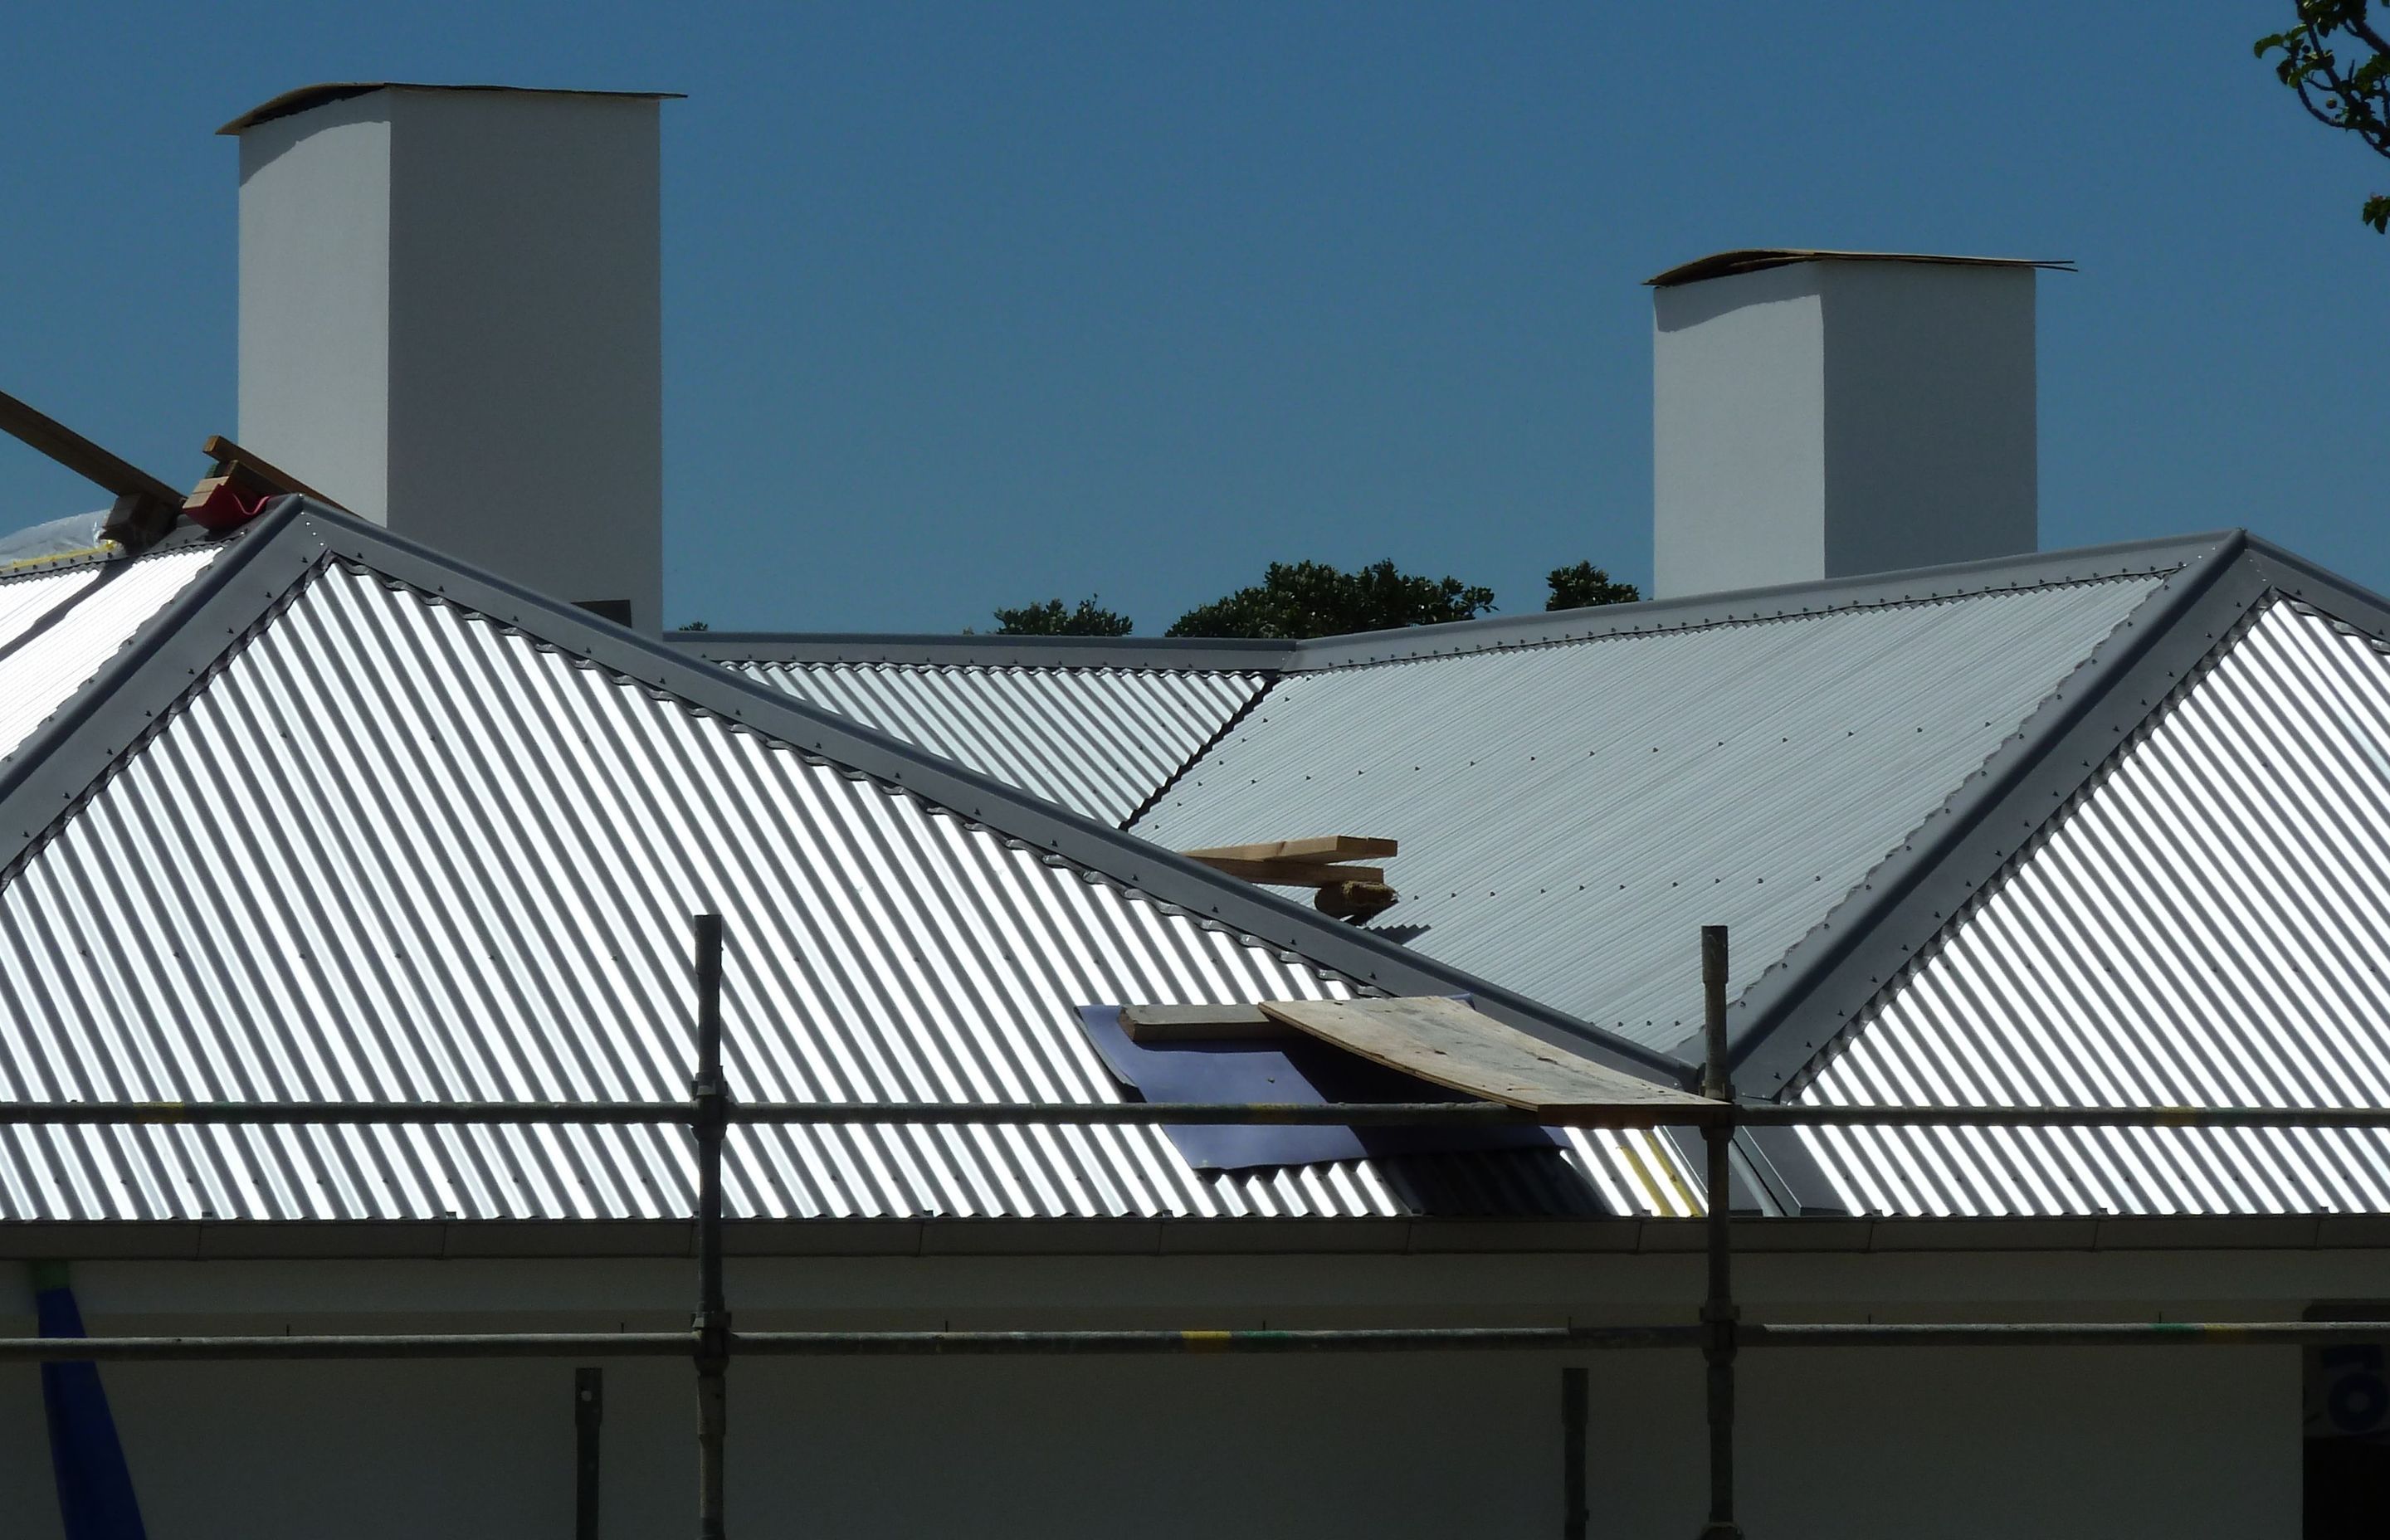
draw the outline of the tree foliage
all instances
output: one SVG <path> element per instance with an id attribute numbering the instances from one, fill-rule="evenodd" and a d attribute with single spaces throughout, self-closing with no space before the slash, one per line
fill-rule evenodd
<path id="1" fill-rule="evenodd" d="M 1389 558 L 1349 573 L 1322 562 L 1270 563 L 1263 582 L 1187 612 L 1167 630 L 1170 636 L 1236 637 L 1293 639 L 1466 620 L 1495 608 L 1490 588 L 1465 584 L 1450 576 L 1435 579 L 1404 573 Z"/>
<path id="2" fill-rule="evenodd" d="M 1090 596 L 1070 610 L 1057 598 L 1013 609 L 998 609 L 993 612 L 999 624 L 996 635 L 1027 635 L 1123 636 L 1131 634 L 1134 622 L 1126 616 L 1099 607 L 1098 596 Z"/>
<path id="3" fill-rule="evenodd" d="M 2369 0 L 2294 0 L 2298 25 L 2257 39 L 2254 50 L 2260 58 L 2278 54 L 2273 65 L 2279 80 L 2295 91 L 2305 110 L 2326 126 L 2353 134 L 2380 155 L 2390 159 L 2390 42 L 2369 13 Z M 2390 196 L 2376 195 L 2364 201 L 2360 217 L 2377 232 L 2390 232 Z"/>
<path id="4" fill-rule="evenodd" d="M 1549 594 L 1545 608 L 1548 611 L 1618 603 L 1631 603 L 1641 599 L 1639 589 L 1633 584 L 1612 581 L 1605 570 L 1593 565 L 1590 561 L 1581 561 L 1575 565 L 1553 570 L 1548 576 Z"/>

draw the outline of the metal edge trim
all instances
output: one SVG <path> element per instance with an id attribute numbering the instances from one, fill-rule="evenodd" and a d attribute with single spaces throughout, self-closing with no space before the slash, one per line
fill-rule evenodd
<path id="1" fill-rule="evenodd" d="M 1100 669 L 1179 672 L 1223 672 L 1273 674 L 1291 667 L 1298 643 L 1274 640 L 983 635 L 849 633 L 665 632 L 664 643 L 715 663 L 763 662 L 955 667 Z"/>
<path id="2" fill-rule="evenodd" d="M 302 522 L 298 499 L 280 500 L 250 524 L 186 588 L 142 622 L 117 653 L 0 765 L 0 873 L 12 873 L 26 854 L 161 721 L 214 663 L 313 569 L 323 551 Z"/>
<path id="3" fill-rule="evenodd" d="M 2162 572 L 2184 567 L 2238 531 L 2112 544 L 1907 571 L 1560 611 L 1543 611 L 1293 641 L 1232 639 L 960 636 L 917 634 L 707 632 L 665 634 L 667 643 L 714 662 L 767 661 L 1247 671 L 1297 673 L 1521 647 L 1807 616 L 1891 604 L 1926 602 L 2011 590 Z"/>
<path id="4" fill-rule="evenodd" d="M 2107 761 L 2113 751 L 2268 591 L 2263 575 L 2245 559 L 2245 539 L 2236 531 L 2198 561 L 2152 592 L 1949 798 L 1735 1002 L 1734 1061 L 1738 1081 L 1754 1095 L 1772 1099 L 1845 1031 L 1856 1012 L 1947 924 Z"/>

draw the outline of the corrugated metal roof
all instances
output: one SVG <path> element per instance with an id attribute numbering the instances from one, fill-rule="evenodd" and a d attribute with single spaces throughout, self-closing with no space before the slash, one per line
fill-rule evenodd
<path id="1" fill-rule="evenodd" d="M 1741 622 L 1287 676 L 1133 826 L 1136 833 L 1178 849 L 1330 832 L 1398 838 L 1403 853 L 1387 866 L 1403 900 L 1380 921 L 1421 952 L 1655 1046 L 1673 1046 L 1699 1024 L 1697 930 L 1705 922 L 1732 926 L 1736 994 L 1787 951 L 1936 808 L 2163 578 L 2156 575 L 1998 590 L 1923 603 L 1879 603 L 1764 622 Z"/>
<path id="2" fill-rule="evenodd" d="M 852 664 L 755 661 L 726 666 L 1087 815 L 1120 825 L 1268 685 L 1266 674 L 1202 670 Z"/>
<path id="3" fill-rule="evenodd" d="M 2296 603 L 2278 600 L 2266 607 L 2216 662 L 1881 999 L 1799 1095 L 1805 1103 L 1875 1103 L 2379 1106 L 2390 1101 L 2390 662 L 2375 643 Z M 1858 1211 L 1907 1214 L 2390 1213 L 2390 1135 L 2360 1131 L 1833 1130 L 1802 1135 L 1845 1201 Z"/>
<path id="4" fill-rule="evenodd" d="M 0 1097 L 39 1098 L 679 1097 L 687 1090 L 687 915 L 710 907 L 726 915 L 726 1019 L 734 1090 L 744 1097 L 1117 1100 L 1072 1010 L 1086 1001 L 1216 1002 L 1338 994 L 1339 979 L 923 802 L 416 590 L 336 565 L 323 570 L 22 862 L 0 897 Z M 1392 1215 L 1432 1202 L 1581 1209 L 1587 1181 L 1613 1212 L 1685 1212 L 1680 1177 L 1649 1138 L 1590 1136 L 1574 1162 L 1455 1156 L 1199 1177 L 1154 1129 L 734 1130 L 728 1203 L 741 1216 Z M 665 1217 L 688 1212 L 690 1164 L 683 1135 L 668 1130 L 245 1130 L 146 1125 L 0 1134 L 0 1216 L 10 1218 Z"/>
<path id="5" fill-rule="evenodd" d="M 0 581 L 0 758 L 9 753 L 97 672 L 146 621 L 208 566 L 220 546 L 176 549 L 136 559 L 85 562 Z"/>

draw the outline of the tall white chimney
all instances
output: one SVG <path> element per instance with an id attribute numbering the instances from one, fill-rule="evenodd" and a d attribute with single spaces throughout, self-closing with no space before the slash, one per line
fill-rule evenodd
<path id="1" fill-rule="evenodd" d="M 2026 553 L 2037 547 L 2035 270 L 2062 264 L 2009 260 L 1772 250 L 1727 252 L 1682 265 L 1649 280 L 1654 290 L 1654 596 L 1669 597 Z"/>
<path id="2" fill-rule="evenodd" d="M 555 597 L 581 603 L 651 632 L 661 628 L 662 432 L 659 103 L 663 96 L 362 83 L 312 86 L 280 96 L 225 127 L 240 140 L 238 442 L 366 518 Z"/>

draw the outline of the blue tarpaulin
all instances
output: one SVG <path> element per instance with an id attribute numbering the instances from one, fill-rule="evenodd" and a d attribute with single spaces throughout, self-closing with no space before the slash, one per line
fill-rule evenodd
<path id="1" fill-rule="evenodd" d="M 1273 1041 L 1178 1042 L 1153 1047 L 1131 1042 L 1121 1023 L 1118 1005 L 1080 1007 L 1084 1030 L 1114 1075 L 1150 1101 L 1291 1103 L 1456 1101 L 1473 1099 L 1357 1058 L 1290 1029 L 1287 1038 Z M 1165 1134 L 1191 1165 L 1200 1170 L 1233 1170 L 1442 1151 L 1554 1149 L 1559 1142 L 1549 1131 L 1535 1127 L 1368 1127 L 1257 1125 L 1166 1125 Z"/>
<path id="2" fill-rule="evenodd" d="M 126 1461 L 96 1363 L 45 1363 L 40 1371 L 58 1499 L 65 1540 L 145 1540 L 146 1534 Z M 38 1335 L 50 1338 L 81 1338 L 86 1335 L 64 1264 L 36 1263 L 32 1271 Z"/>

